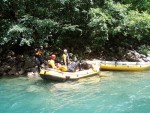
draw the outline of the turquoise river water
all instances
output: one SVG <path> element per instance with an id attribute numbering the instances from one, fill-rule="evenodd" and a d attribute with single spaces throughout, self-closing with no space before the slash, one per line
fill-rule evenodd
<path id="1" fill-rule="evenodd" d="M 146 71 L 138 72 L 102 72 L 101 74 L 103 77 L 96 76 L 83 79 L 76 81 L 71 81 L 62 83 L 54 82 L 47 82 L 39 78 L 30 78 L 24 77 L 7 79 L 5 78 L 0 79 L 0 113 L 150 113 L 150 70 Z"/>

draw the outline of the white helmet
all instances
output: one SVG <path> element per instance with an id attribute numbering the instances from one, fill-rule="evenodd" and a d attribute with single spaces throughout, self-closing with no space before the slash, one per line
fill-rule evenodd
<path id="1" fill-rule="evenodd" d="M 67 52 L 67 49 L 64 49 L 64 52 Z"/>

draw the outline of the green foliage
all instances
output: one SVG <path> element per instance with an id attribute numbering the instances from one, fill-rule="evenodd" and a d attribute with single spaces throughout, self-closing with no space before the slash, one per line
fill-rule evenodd
<path id="1" fill-rule="evenodd" d="M 150 5 L 150 1 L 148 0 L 116 0 L 114 1 L 120 2 L 124 4 L 131 4 L 131 9 L 135 10 L 139 10 L 140 12 L 145 11 L 149 12 L 150 14 L 150 7 L 149 9 Z"/>
<path id="2" fill-rule="evenodd" d="M 82 32 L 81 28 L 80 30 L 79 27 L 80 26 L 76 25 L 67 24 L 63 26 L 62 29 L 64 32 L 71 31 L 73 32 L 77 30 Z"/>
<path id="3" fill-rule="evenodd" d="M 124 26 L 123 31 L 124 29 L 124 36 L 128 36 L 127 35 L 134 37 L 132 38 L 135 38 L 140 41 L 143 40 L 147 40 L 148 36 L 149 38 L 150 30 L 150 15 L 144 12 L 142 13 L 137 12 L 139 11 L 130 11 L 127 16 L 124 20 L 124 24 L 127 26 Z"/>
<path id="4" fill-rule="evenodd" d="M 112 48 L 117 48 L 122 46 L 127 48 L 132 47 L 136 48 L 139 46 L 144 45 L 148 46 L 150 41 L 149 37 L 150 31 L 150 8 L 149 10 L 150 2 L 147 0 L 100 0 L 102 1 L 96 0 L 43 0 L 45 1 L 39 0 L 2 0 L 0 6 L 0 24 L 1 28 L 0 33 L 0 45 L 4 48 L 10 49 L 14 46 L 33 46 L 33 47 L 42 45 L 50 47 L 51 49 L 60 48 L 69 48 L 73 50 L 77 50 L 84 51 L 87 46 L 97 50 L 103 47 Z"/>
<path id="5" fill-rule="evenodd" d="M 86 32 L 86 30 L 82 31 L 82 29 L 86 27 L 88 11 L 90 4 L 90 2 L 82 0 L 83 1 L 76 0 L 72 1 L 68 0 L 50 0 L 52 1 L 46 0 L 45 1 L 37 0 L 32 1 L 30 0 L 23 1 L 21 0 L 17 1 L 13 0 L 3 0 L 1 5 L 2 9 L 2 13 L 1 16 L 5 22 L 5 23 L 1 22 L 2 27 L 4 27 L 3 31 L 0 32 L 1 38 L 1 42 L 0 44 L 3 45 L 7 44 L 11 46 L 11 45 L 18 44 L 22 46 L 24 45 L 28 45 L 28 46 L 32 45 L 37 46 L 42 45 L 46 45 L 48 44 L 49 46 L 56 45 L 61 46 L 59 42 L 62 42 L 65 37 L 76 35 L 75 38 L 78 35 L 82 34 L 82 32 Z M 7 24 L 7 20 L 9 20 L 11 24 Z"/>
<path id="6" fill-rule="evenodd" d="M 150 46 L 143 45 L 138 48 L 140 53 L 145 54 L 145 55 L 150 54 Z"/>
<path id="7" fill-rule="evenodd" d="M 109 20 L 108 21 L 108 16 L 104 13 L 103 13 L 102 9 L 98 8 L 91 8 L 90 13 L 89 11 L 91 18 L 89 24 L 88 24 L 92 31 L 92 35 L 90 35 L 94 38 L 93 41 L 93 45 L 97 46 L 96 45 L 102 46 L 106 41 L 107 39 L 108 41 L 108 28 L 107 24 Z"/>
<path id="8" fill-rule="evenodd" d="M 109 23 L 108 23 L 110 30 L 109 30 L 112 35 L 116 35 L 116 34 L 121 32 L 121 24 L 125 22 L 122 21 L 126 18 L 128 11 L 129 5 L 124 5 L 119 3 L 115 3 L 112 1 L 107 2 L 105 4 L 105 8 L 104 10 L 107 15 L 108 15 L 109 19 Z"/>
<path id="9" fill-rule="evenodd" d="M 103 9 L 99 8 L 95 8 L 91 9 L 89 13 L 90 13 L 91 17 L 89 24 L 89 28 L 90 26 L 92 29 L 92 37 L 94 37 L 94 44 L 98 43 L 97 44 L 97 47 L 100 47 L 106 44 L 110 39 L 115 37 L 122 32 L 121 29 L 122 29 L 121 24 L 123 23 L 123 19 L 127 17 L 126 16 L 128 11 L 128 5 L 122 5 L 119 3 L 115 4 L 114 2 L 110 1 L 106 1 Z M 116 40 L 115 38 L 114 40 Z M 110 43 L 112 43 L 111 41 Z M 110 37 L 111 36 L 113 37 Z"/>
<path id="10" fill-rule="evenodd" d="M 9 42 L 13 44 L 19 43 L 17 42 L 20 41 L 19 44 L 20 46 L 25 45 L 26 45 L 30 46 L 33 41 L 33 38 L 31 37 L 32 31 L 31 29 L 24 27 L 21 25 L 13 25 L 12 28 L 9 29 L 7 33 L 7 37 L 8 37 L 6 42 L 4 43 L 8 42 L 7 43 Z"/>
<path id="11" fill-rule="evenodd" d="M 116 3 L 111 0 L 110 1 L 106 1 L 104 6 L 102 7 L 104 8 L 93 8 L 90 10 L 90 14 L 91 18 L 89 24 L 90 29 L 91 27 L 92 34 L 91 36 L 93 37 L 95 41 L 94 40 L 95 47 L 99 47 L 104 46 L 108 47 L 109 46 L 113 46 L 117 48 L 118 46 L 131 47 L 135 47 L 135 48 L 144 42 L 144 43 L 149 41 L 150 27 L 150 16 L 148 13 L 144 12 L 139 12 L 134 10 L 130 10 L 130 5 L 123 5 L 119 3 Z"/>

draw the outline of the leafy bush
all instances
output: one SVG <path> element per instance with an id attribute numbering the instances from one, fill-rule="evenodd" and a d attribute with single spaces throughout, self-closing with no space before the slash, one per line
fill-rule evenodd
<path id="1" fill-rule="evenodd" d="M 149 40 L 150 28 L 149 1 L 146 0 L 140 1 L 144 4 L 138 4 L 141 2 L 138 0 L 100 0 L 102 1 L 96 0 L 43 0 L 26 0 L 22 1 L 10 0 L 2 0 L 0 7 L 1 12 L 0 13 L 0 24 L 1 28 L 0 33 L 0 46 L 6 49 L 12 49 L 12 46 L 16 45 L 19 46 L 31 46 L 33 47 L 42 45 L 47 46 L 51 48 L 51 50 L 55 50 L 55 48 L 68 48 L 73 51 L 80 50 L 76 52 L 83 52 L 87 46 L 98 51 L 102 48 L 116 50 L 120 47 L 123 48 L 136 48 L 143 45 L 149 46 Z M 136 8 L 133 7 L 136 6 Z"/>
<path id="2" fill-rule="evenodd" d="M 112 46 L 113 46 L 117 48 L 119 46 L 124 46 L 128 48 L 133 47 L 131 48 L 135 48 L 145 43 L 150 41 L 148 37 L 149 37 L 150 31 L 150 16 L 148 13 L 144 12 L 139 12 L 134 10 L 130 10 L 130 5 L 125 5 L 118 3 L 116 3 L 111 0 L 110 1 L 106 1 L 103 7 L 104 8 L 92 8 L 89 13 L 90 13 L 91 18 L 89 23 L 89 27 L 91 28 L 92 33 L 91 37 L 93 37 L 93 45 L 96 47 L 107 46 L 105 47 Z"/>
<path id="3" fill-rule="evenodd" d="M 98 8 L 91 8 L 89 12 L 89 13 L 91 17 L 89 24 L 88 24 L 92 31 L 91 37 L 93 38 L 92 40 L 92 44 L 95 46 L 99 46 L 97 45 L 102 46 L 108 39 L 108 24 L 107 24 L 109 20 L 107 19 L 109 19 L 107 15 L 104 13 L 102 9 Z"/>
<path id="4" fill-rule="evenodd" d="M 150 46 L 143 45 L 138 48 L 140 53 L 145 54 L 145 55 L 150 54 Z"/>

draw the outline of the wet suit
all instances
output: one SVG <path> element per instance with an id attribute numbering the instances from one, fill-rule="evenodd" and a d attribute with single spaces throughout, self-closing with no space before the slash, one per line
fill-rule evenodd
<path id="1" fill-rule="evenodd" d="M 42 60 L 41 59 L 42 53 L 40 49 L 35 49 L 35 53 L 34 54 L 35 58 L 35 62 L 38 67 L 38 72 L 40 72 L 40 65 L 42 64 Z"/>

